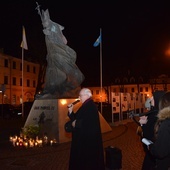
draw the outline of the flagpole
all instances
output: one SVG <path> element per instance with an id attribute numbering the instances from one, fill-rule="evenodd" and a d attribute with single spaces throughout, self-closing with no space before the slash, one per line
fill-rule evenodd
<path id="1" fill-rule="evenodd" d="M 93 46 L 96 47 L 100 44 L 100 101 L 101 105 L 100 103 L 101 109 L 101 115 L 102 113 L 102 30 L 100 27 L 100 34 L 96 41 L 94 42 Z"/>
<path id="2" fill-rule="evenodd" d="M 100 96 L 101 101 L 101 115 L 103 111 L 102 110 L 103 110 L 102 107 L 102 30 L 100 27 L 100 34 L 101 38 L 100 45 L 100 89 L 101 87 L 100 92 L 101 98 Z"/>
<path id="3" fill-rule="evenodd" d="M 23 81 L 24 77 L 24 49 L 22 46 L 22 118 L 24 118 L 24 109 L 23 100 L 24 102 L 23 95 L 24 97 L 23 93 L 24 94 L 23 90 L 24 80 Z"/>
<path id="4" fill-rule="evenodd" d="M 22 30 L 22 40 L 21 44 L 22 50 L 22 116 L 24 119 L 24 49 L 27 50 L 28 50 L 28 48 L 26 38 L 25 29 L 23 25 Z"/>

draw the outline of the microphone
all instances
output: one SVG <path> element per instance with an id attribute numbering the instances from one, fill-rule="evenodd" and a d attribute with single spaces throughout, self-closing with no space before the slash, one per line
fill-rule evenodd
<path id="1" fill-rule="evenodd" d="M 70 106 L 67 106 L 67 108 L 73 107 L 71 106 L 73 105 L 74 105 L 78 103 L 79 102 L 81 101 L 79 100 L 74 101 L 73 103 L 69 104 Z"/>

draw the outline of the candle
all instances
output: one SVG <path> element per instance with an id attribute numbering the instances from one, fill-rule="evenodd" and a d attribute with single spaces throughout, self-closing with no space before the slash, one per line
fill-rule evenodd
<path id="1" fill-rule="evenodd" d="M 13 145 L 14 146 L 15 146 L 17 139 L 15 138 L 12 139 Z"/>
<path id="2" fill-rule="evenodd" d="M 40 147 L 42 146 L 42 141 L 41 138 L 38 142 Z"/>
<path id="3" fill-rule="evenodd" d="M 13 141 L 13 137 L 11 135 L 10 137 L 10 141 L 12 142 Z"/>
<path id="4" fill-rule="evenodd" d="M 20 141 L 19 144 L 19 146 L 22 146 L 23 144 L 24 143 Z"/>
<path id="5" fill-rule="evenodd" d="M 25 142 L 24 145 L 27 149 L 28 146 L 28 142 Z"/>
<path id="6" fill-rule="evenodd" d="M 32 140 L 29 140 L 29 146 L 32 147 L 34 146 L 34 144 Z"/>

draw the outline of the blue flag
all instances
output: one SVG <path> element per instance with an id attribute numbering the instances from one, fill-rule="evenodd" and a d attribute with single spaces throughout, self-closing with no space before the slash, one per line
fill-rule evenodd
<path id="1" fill-rule="evenodd" d="M 93 46 L 96 47 L 101 43 L 101 35 L 99 35 L 99 36 L 95 42 L 94 42 Z"/>

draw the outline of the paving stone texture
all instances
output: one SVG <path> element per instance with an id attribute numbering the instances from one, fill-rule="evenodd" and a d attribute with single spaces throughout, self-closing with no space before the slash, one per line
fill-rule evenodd
<path id="1" fill-rule="evenodd" d="M 17 128 L 23 124 L 16 123 L 18 127 L 15 128 L 15 123 L 11 124 L 11 129 L 8 124 L 8 128 L 4 127 L 6 124 L 1 123 L 0 128 L 0 169 L 5 170 L 68 170 L 69 155 L 70 149 L 70 142 L 63 143 L 50 146 L 27 148 L 15 147 L 9 142 L 8 138 L 11 131 L 16 131 L 17 133 Z M 136 134 L 137 124 L 131 120 L 126 120 L 121 122 L 117 122 L 113 124 L 110 124 L 112 128 L 112 132 L 107 132 L 102 134 L 103 138 L 103 145 L 105 149 L 109 146 L 118 147 L 122 152 L 122 170 L 140 170 L 141 168 L 144 155 L 143 149 L 140 137 Z M 90 150 L 89 153 L 90 155 Z"/>

